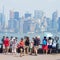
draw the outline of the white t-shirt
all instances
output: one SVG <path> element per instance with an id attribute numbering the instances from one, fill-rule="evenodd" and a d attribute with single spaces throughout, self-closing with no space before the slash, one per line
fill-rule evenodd
<path id="1" fill-rule="evenodd" d="M 53 43 L 52 47 L 56 47 L 56 42 L 53 42 Z"/>
<path id="2" fill-rule="evenodd" d="M 52 45 L 52 39 L 48 41 L 48 45 Z"/>

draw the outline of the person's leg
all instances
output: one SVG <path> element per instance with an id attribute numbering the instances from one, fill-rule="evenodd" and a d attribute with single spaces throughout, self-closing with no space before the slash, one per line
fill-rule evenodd
<path id="1" fill-rule="evenodd" d="M 50 55 L 52 53 L 52 49 L 50 49 Z"/>
<path id="2" fill-rule="evenodd" d="M 24 56 L 26 54 L 25 49 L 24 47 Z"/>
<path id="3" fill-rule="evenodd" d="M 37 49 L 35 45 L 34 50 L 35 55 L 37 55 Z"/>
<path id="4" fill-rule="evenodd" d="M 14 53 L 16 56 L 16 48 L 14 48 Z"/>
<path id="5" fill-rule="evenodd" d="M 27 55 L 29 52 L 29 46 L 27 46 Z"/>
<path id="6" fill-rule="evenodd" d="M 48 52 L 48 50 L 46 50 L 46 55 Z"/>
<path id="7" fill-rule="evenodd" d="M 20 57 L 22 57 L 22 51 L 23 51 L 21 47 L 20 49 Z"/>
<path id="8" fill-rule="evenodd" d="M 32 52 L 32 48 L 30 48 L 30 54 Z"/>
<path id="9" fill-rule="evenodd" d="M 6 48 L 7 53 L 7 55 L 9 51 L 9 47 Z"/>

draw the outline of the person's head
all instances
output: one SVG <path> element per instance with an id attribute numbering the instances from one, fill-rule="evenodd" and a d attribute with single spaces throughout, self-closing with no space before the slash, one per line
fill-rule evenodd
<path id="1" fill-rule="evenodd" d="M 33 37 L 32 39 L 34 40 L 36 38 Z"/>
<path id="2" fill-rule="evenodd" d="M 13 37 L 14 36 L 11 36 L 11 40 Z"/>
<path id="3" fill-rule="evenodd" d="M 21 41 L 23 41 L 23 38 L 21 38 Z"/>
<path id="4" fill-rule="evenodd" d="M 51 40 L 51 37 L 49 37 L 48 40 Z"/>
<path id="5" fill-rule="evenodd" d="M 44 39 L 46 39 L 46 36 L 44 36 Z"/>
<path id="6" fill-rule="evenodd" d="M 5 38 L 10 38 L 8 36 Z"/>
<path id="7" fill-rule="evenodd" d="M 37 39 L 37 36 L 34 38 Z"/>
<path id="8" fill-rule="evenodd" d="M 18 39 L 16 36 L 15 39 Z"/>
<path id="9" fill-rule="evenodd" d="M 29 41 L 29 37 L 25 37 L 27 38 L 25 39 Z"/>
<path id="10" fill-rule="evenodd" d="M 37 36 L 37 40 L 40 40 L 40 36 Z"/>
<path id="11" fill-rule="evenodd" d="M 5 36 L 2 37 L 5 38 Z"/>

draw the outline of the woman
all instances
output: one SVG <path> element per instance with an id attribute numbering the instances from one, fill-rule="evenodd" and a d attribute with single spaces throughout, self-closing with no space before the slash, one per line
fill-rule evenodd
<path id="1" fill-rule="evenodd" d="M 8 53 L 10 44 L 9 42 L 9 38 L 7 36 L 4 40 L 5 52 L 6 53 Z"/>
<path id="2" fill-rule="evenodd" d="M 20 53 L 20 57 L 22 57 L 24 53 L 23 54 L 24 48 L 24 42 L 22 37 L 19 43 Z"/>

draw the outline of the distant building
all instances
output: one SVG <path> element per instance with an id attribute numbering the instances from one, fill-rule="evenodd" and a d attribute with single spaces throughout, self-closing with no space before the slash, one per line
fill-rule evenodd
<path id="1" fill-rule="evenodd" d="M 2 29 L 4 29 L 5 25 L 5 15 L 2 13 L 0 13 L 0 24 Z"/>
<path id="2" fill-rule="evenodd" d="M 55 32 L 57 31 L 57 19 L 58 21 L 57 17 L 58 19 L 58 14 L 56 10 L 54 13 L 53 11 L 52 18 L 52 31 L 56 31 Z"/>
<path id="3" fill-rule="evenodd" d="M 52 20 L 50 18 L 46 18 L 47 22 L 47 31 L 52 31 Z"/>
<path id="4" fill-rule="evenodd" d="M 44 13 L 43 11 L 39 10 L 35 10 L 34 13 L 34 18 L 37 19 L 41 19 L 43 17 Z"/>
<path id="5" fill-rule="evenodd" d="M 25 13 L 25 18 L 27 18 L 31 17 L 31 14 L 29 13 Z"/>
<path id="6" fill-rule="evenodd" d="M 31 31 L 30 30 L 31 20 L 26 20 L 28 21 L 24 21 L 23 28 L 23 33 L 27 33 Z"/>
<path id="7" fill-rule="evenodd" d="M 10 32 L 19 32 L 19 27 L 20 29 L 19 23 L 20 25 L 19 21 L 12 19 L 13 20 L 9 20 L 8 23 L 8 28 Z"/>
<path id="8" fill-rule="evenodd" d="M 9 18 L 10 20 L 14 18 L 14 13 L 11 9 L 9 13 Z"/>
<path id="9" fill-rule="evenodd" d="M 58 19 L 58 32 L 60 32 L 60 16 Z"/>
<path id="10" fill-rule="evenodd" d="M 15 10 L 14 15 L 14 19 L 19 20 L 19 12 L 18 11 L 16 12 Z"/>

